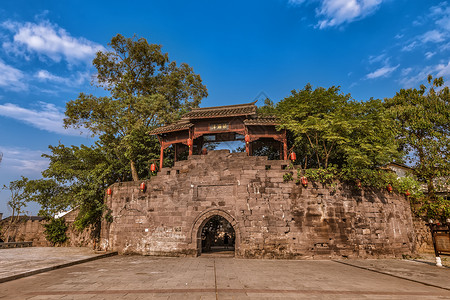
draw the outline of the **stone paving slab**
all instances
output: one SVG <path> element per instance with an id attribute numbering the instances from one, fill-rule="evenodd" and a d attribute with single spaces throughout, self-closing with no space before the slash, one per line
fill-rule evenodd
<path id="1" fill-rule="evenodd" d="M 102 258 L 117 254 L 116 252 L 102 253 L 95 253 L 92 249 L 83 247 L 30 247 L 28 248 L 20 248 L 0 249 L 0 283 L 3 282 L 52 270 Z"/>
<path id="2" fill-rule="evenodd" d="M 351 266 L 397 277 L 431 286 L 435 286 L 446 289 L 450 291 L 450 269 L 446 267 L 437 267 L 430 262 L 423 260 L 424 261 L 408 260 L 398 260 L 394 259 L 388 260 L 367 259 L 363 260 L 347 260 L 335 261 L 337 262 Z"/>
<path id="3" fill-rule="evenodd" d="M 256 260 L 214 257 L 180 258 L 141 256 L 115 256 L 112 257 L 52 271 L 0 284 L 0 299 L 161 299 L 334 299 L 450 299 L 450 292 L 447 288 L 447 283 L 441 287 L 428 285 L 426 276 L 433 278 L 450 277 L 450 268 L 439 268 L 426 264 L 402 260 L 345 260 L 341 261 L 319 260 L 315 261 L 273 260 Z M 407 277 L 394 276 L 388 272 L 401 272 L 395 274 Z M 376 273 L 368 268 L 381 270 Z"/>

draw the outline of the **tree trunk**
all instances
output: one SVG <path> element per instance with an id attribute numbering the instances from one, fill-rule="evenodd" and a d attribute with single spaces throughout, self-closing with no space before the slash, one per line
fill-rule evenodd
<path id="1" fill-rule="evenodd" d="M 130 160 L 130 162 L 132 177 L 133 181 L 139 181 L 139 178 L 135 164 L 136 163 L 132 160 Z"/>
<path id="2" fill-rule="evenodd" d="M 429 198 L 435 200 L 436 198 L 434 185 L 433 180 L 433 178 L 428 178 L 427 181 L 427 186 L 428 194 Z"/>

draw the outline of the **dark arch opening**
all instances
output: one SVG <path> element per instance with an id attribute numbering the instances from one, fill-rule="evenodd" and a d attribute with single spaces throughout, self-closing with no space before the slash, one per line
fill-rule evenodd
<path id="1" fill-rule="evenodd" d="M 223 217 L 218 215 L 215 215 L 208 219 L 201 229 L 201 253 L 233 254 L 234 254 L 235 246 L 236 234 L 234 229 L 232 225 L 228 220 Z"/>

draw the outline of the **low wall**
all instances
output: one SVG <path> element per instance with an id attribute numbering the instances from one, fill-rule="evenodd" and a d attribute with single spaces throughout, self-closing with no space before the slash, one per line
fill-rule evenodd
<path id="1" fill-rule="evenodd" d="M 186 161 L 176 162 L 174 167 L 162 169 L 157 176 L 146 182 L 147 190 L 139 191 L 140 182 L 115 183 L 112 187 L 112 195 L 105 198 L 112 222 L 103 221 L 100 247 L 122 253 L 136 253 L 148 255 L 199 255 L 201 250 L 200 232 L 204 224 L 213 216 L 220 215 L 231 223 L 236 233 L 235 256 L 251 258 L 297 258 L 378 257 L 393 257 L 414 252 L 416 237 L 409 202 L 404 196 L 381 191 L 359 190 L 352 186 L 337 184 L 335 188 L 310 183 L 306 189 L 296 183 L 296 172 L 287 170 L 288 161 L 268 161 L 266 157 L 249 157 L 244 153 L 230 153 L 221 149 L 204 156 L 193 155 Z M 293 172 L 294 181 L 283 182 L 283 174 Z"/>
<path id="2" fill-rule="evenodd" d="M 38 218 L 31 219 L 27 217 L 21 217 L 21 219 L 10 226 L 9 219 L 5 219 L 0 222 L 0 233 L 4 240 L 8 242 L 6 239 L 8 234 L 8 227 L 9 229 L 9 242 L 18 242 L 31 241 L 33 246 L 50 246 L 50 244 L 45 238 L 44 232 L 45 228 L 42 225 L 43 220 Z"/>
<path id="3" fill-rule="evenodd" d="M 45 229 L 44 225 L 45 221 L 41 218 L 35 217 L 22 217 L 19 221 L 14 223 L 9 230 L 9 242 L 18 242 L 31 241 L 33 246 L 51 246 L 51 243 L 47 241 L 44 233 Z M 93 246 L 94 242 L 91 237 L 91 231 L 88 229 L 81 232 L 75 229 L 73 223 L 77 215 L 77 211 L 72 211 L 63 217 L 64 218 L 69 227 L 66 233 L 69 239 L 63 246 L 76 247 L 86 246 L 87 247 Z M 0 220 L 0 235 L 6 240 L 7 232 L 9 225 L 9 219 Z"/>
<path id="4" fill-rule="evenodd" d="M 413 219 L 413 220 L 416 238 L 416 252 L 419 253 L 434 253 L 434 249 L 433 245 L 431 232 L 429 228 L 423 220 L 416 218 Z"/>

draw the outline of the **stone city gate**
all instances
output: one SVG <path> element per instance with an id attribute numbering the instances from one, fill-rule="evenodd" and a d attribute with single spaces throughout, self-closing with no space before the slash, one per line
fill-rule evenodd
<path id="1" fill-rule="evenodd" d="M 297 183 L 297 171 L 289 169 L 288 152 L 285 130 L 277 130 L 277 121 L 274 117 L 258 116 L 255 103 L 194 109 L 183 116 L 180 121 L 154 130 L 150 133 L 157 136 L 161 144 L 160 167 L 158 175 L 147 181 L 118 183 L 111 186 L 111 194 L 106 196 L 105 202 L 109 208 L 108 215 L 102 225 L 101 244 L 104 249 L 115 250 L 121 253 L 138 253 L 148 255 L 200 255 L 202 248 L 202 227 L 214 216 L 221 216 L 230 223 L 235 232 L 235 255 L 241 257 L 295 258 L 393 256 L 412 253 L 414 246 L 414 230 L 409 202 L 404 196 L 389 194 L 383 191 L 363 190 L 338 183 L 332 188 L 319 184 L 311 184 L 305 188 Z M 203 147 L 207 142 L 240 141 L 245 142 L 245 153 L 231 153 L 227 150 L 206 152 Z M 269 142 L 277 149 L 280 160 L 269 160 L 264 156 L 251 156 L 261 142 Z M 173 147 L 175 165 L 171 168 L 163 168 L 164 151 L 167 147 Z M 188 160 L 177 160 L 183 151 L 188 153 Z M 293 180 L 283 181 L 287 172 Z"/>
<path id="2" fill-rule="evenodd" d="M 141 182 L 131 182 L 117 183 L 111 186 L 112 194 L 106 196 L 105 202 L 110 210 L 102 225 L 101 244 L 104 249 L 115 250 L 121 253 L 137 253 L 145 255 L 198 256 L 201 250 L 200 230 L 210 217 L 219 215 L 232 224 L 236 234 L 235 256 L 239 257 L 294 258 L 365 257 L 389 257 L 412 253 L 414 245 L 414 231 L 409 201 L 403 196 L 380 191 L 360 190 L 354 187 L 340 184 L 333 188 L 311 183 L 305 188 L 296 183 L 297 173 L 287 167 L 290 162 L 285 160 L 269 160 L 265 157 L 249 156 L 245 153 L 230 153 L 226 150 L 210 151 L 207 155 L 191 155 L 187 160 L 177 161 L 173 168 L 164 168 L 150 180 L 144 181 L 146 190 L 139 189 Z M 294 180 L 285 182 L 282 176 L 291 171 Z"/>
<path id="3" fill-rule="evenodd" d="M 201 255 L 202 249 L 202 236 L 201 238 L 202 229 L 205 225 L 212 217 L 219 216 L 225 219 L 232 227 L 235 233 L 235 242 L 234 249 L 239 251 L 240 241 L 240 230 L 238 222 L 227 212 L 223 210 L 216 208 L 210 208 L 201 214 L 194 222 L 191 231 L 192 236 L 192 240 L 196 240 L 197 246 L 197 255 Z"/>

